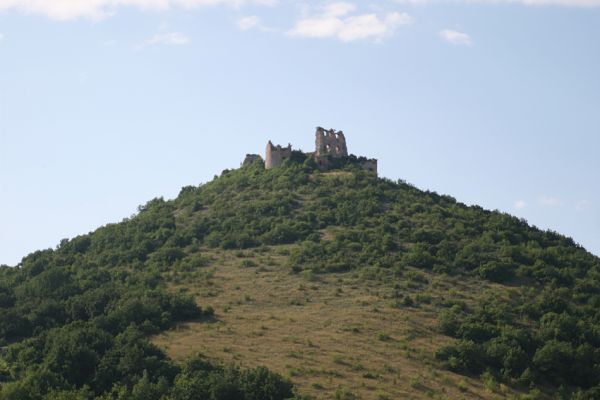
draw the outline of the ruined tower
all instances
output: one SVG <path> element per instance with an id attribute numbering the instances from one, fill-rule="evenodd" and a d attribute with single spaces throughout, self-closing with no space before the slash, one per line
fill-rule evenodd
<path id="1" fill-rule="evenodd" d="M 343 157 L 348 156 L 348 154 L 345 137 L 342 131 L 335 131 L 334 129 L 326 130 L 321 127 L 316 127 L 316 148 L 315 157 L 322 157 L 330 156 L 335 157 Z"/>
<path id="2" fill-rule="evenodd" d="M 316 164 L 319 169 L 324 170 L 330 169 L 334 163 L 333 159 L 337 159 L 348 156 L 347 147 L 345 137 L 342 131 L 335 131 L 334 129 L 326 130 L 321 127 L 317 127 L 315 135 L 316 137 L 316 147 L 314 155 L 314 159 Z"/>
<path id="3" fill-rule="evenodd" d="M 265 161 L 265 168 L 268 169 L 280 166 L 284 160 L 290 158 L 292 154 L 292 149 L 291 144 L 284 148 L 280 145 L 274 146 L 270 140 L 269 141 L 266 146 Z"/>

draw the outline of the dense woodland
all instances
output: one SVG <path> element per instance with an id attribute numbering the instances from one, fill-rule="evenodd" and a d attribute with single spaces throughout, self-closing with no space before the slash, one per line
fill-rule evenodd
<path id="1" fill-rule="evenodd" d="M 183 188 L 175 200 L 155 199 L 140 207 L 138 214 L 117 224 L 109 224 L 87 235 L 61 241 L 56 249 L 39 251 L 26 256 L 17 268 L 0 267 L 0 399 L 281 399 L 299 397 L 288 380 L 263 368 L 245 370 L 211 363 L 199 356 L 180 366 L 169 359 L 147 339 L 181 321 L 211 319 L 214 310 L 200 307 L 188 294 L 168 290 L 163 274 L 201 269 L 212 262 L 202 251 L 209 248 L 238 249 L 293 244 L 287 267 L 292 274 L 308 270 L 317 275 L 361 269 L 400 280 L 410 266 L 442 275 L 474 277 L 518 289 L 509 301 L 491 295 L 475 307 L 449 297 L 440 306 L 439 331 L 455 339 L 453 344 L 438 349 L 435 355 L 441 366 L 463 374 L 489 376 L 512 385 L 524 385 L 532 390 L 552 388 L 557 399 L 600 399 L 600 260 L 565 236 L 531 227 L 526 222 L 510 215 L 458 203 L 454 198 L 420 190 L 404 182 L 378 178 L 357 168 L 353 157 L 339 164 L 340 170 L 328 173 L 317 172 L 311 160 L 297 155 L 282 168 L 265 171 L 261 163 L 223 173 L 207 184 Z M 323 231 L 335 232 L 332 238 L 323 239 Z"/>

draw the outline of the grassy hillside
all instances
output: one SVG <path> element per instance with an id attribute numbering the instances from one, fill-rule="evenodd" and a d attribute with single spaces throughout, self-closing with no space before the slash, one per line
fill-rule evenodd
<path id="1" fill-rule="evenodd" d="M 440 308 L 436 303 L 452 290 L 467 304 L 476 304 L 485 294 L 495 290 L 495 284 L 479 285 L 477 281 L 452 278 L 407 267 L 404 278 L 391 281 L 370 275 L 369 270 L 314 275 L 309 273 L 291 274 L 285 266 L 290 258 L 286 254 L 293 246 L 281 245 L 257 250 L 206 250 L 205 254 L 213 260 L 210 267 L 192 274 L 179 275 L 171 280 L 172 290 L 193 294 L 199 302 L 211 304 L 215 310 L 215 320 L 210 323 L 185 323 L 154 337 L 152 341 L 175 359 L 182 360 L 199 352 L 212 360 L 230 362 L 247 367 L 262 365 L 291 378 L 301 393 L 319 398 L 368 399 L 431 398 L 457 399 L 464 398 L 490 398 L 491 393 L 477 377 L 463 376 L 444 369 L 435 358 L 435 350 L 454 341 L 438 332 L 437 315 Z M 500 383 L 490 386 L 500 394 L 523 394 L 524 388 L 500 387 Z M 404 298 L 409 298 L 414 302 L 405 304 Z"/>
<path id="2" fill-rule="evenodd" d="M 176 200 L 152 199 L 133 218 L 63 242 L 55 249 L 29 254 L 17 269 L 0 268 L 0 336 L 4 342 L 0 366 L 0 377 L 3 381 L 0 399 L 76 398 L 238 398 L 291 398 L 291 380 L 302 395 L 337 399 L 450 398 L 600 398 L 600 260 L 558 233 L 541 231 L 512 216 L 459 204 L 453 198 L 419 190 L 405 183 L 376 178 L 349 165 L 327 174 L 313 170 L 309 160 L 296 160 L 283 168 L 265 171 L 260 164 L 224 173 L 205 185 L 183 188 Z"/>

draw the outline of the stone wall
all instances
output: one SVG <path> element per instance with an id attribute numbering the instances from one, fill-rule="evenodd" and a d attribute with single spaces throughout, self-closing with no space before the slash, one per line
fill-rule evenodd
<path id="1" fill-rule="evenodd" d="M 359 164 L 363 170 L 377 174 L 378 164 L 378 163 L 377 159 L 366 159 L 368 160 L 360 161 Z"/>
<path id="2" fill-rule="evenodd" d="M 337 157 L 343 157 L 348 155 L 347 147 L 345 137 L 342 131 L 335 131 L 334 129 L 326 130 L 321 127 L 316 127 L 316 149 L 315 156 L 318 157 L 328 156 Z"/>
<path id="3" fill-rule="evenodd" d="M 265 156 L 265 168 L 268 169 L 280 166 L 283 162 L 285 160 L 291 157 L 292 153 L 291 143 L 285 148 L 279 145 L 275 146 L 270 140 L 267 144 Z"/>

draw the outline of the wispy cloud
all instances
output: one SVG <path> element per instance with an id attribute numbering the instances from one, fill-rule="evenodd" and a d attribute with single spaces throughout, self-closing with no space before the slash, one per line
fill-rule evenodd
<path id="1" fill-rule="evenodd" d="M 523 200 L 519 199 L 514 202 L 514 208 L 519 210 L 523 209 L 527 207 L 527 203 Z"/>
<path id="2" fill-rule="evenodd" d="M 121 8 L 130 7 L 146 10 L 162 11 L 176 8 L 191 9 L 199 7 L 226 6 L 235 9 L 239 9 L 245 6 L 273 6 L 279 4 L 281 0 L 0 0 L 0 12 L 12 10 L 26 14 L 40 14 L 56 20 L 71 20 L 79 18 L 86 18 L 94 20 L 100 20 L 116 14 Z M 394 0 L 399 4 L 425 4 L 448 3 L 489 4 L 520 4 L 530 6 L 542 6 L 549 5 L 571 7 L 600 7 L 600 0 Z M 354 23 L 360 25 L 359 29 L 367 32 L 387 30 L 396 23 L 376 14 L 364 14 L 356 17 Z M 325 7 L 327 11 L 322 16 L 329 12 L 329 16 L 335 18 L 338 11 L 337 17 L 345 15 L 355 9 L 354 4 L 343 2 L 336 2 Z M 401 20 L 405 23 L 407 15 L 401 14 Z M 380 33 L 363 34 L 367 36 L 375 36 Z M 329 28 L 328 33 L 332 30 L 339 31 L 340 29 Z M 390 18 L 397 21 L 398 16 Z M 311 18 L 314 26 L 315 17 Z M 348 37 L 354 37 L 351 33 Z M 320 23 L 325 23 L 321 19 Z"/>
<path id="3" fill-rule="evenodd" d="M 238 28 L 243 31 L 251 29 L 259 26 L 260 24 L 260 18 L 256 16 L 247 16 L 240 18 L 237 22 Z"/>
<path id="4" fill-rule="evenodd" d="M 473 43 L 471 37 L 466 33 L 448 29 L 440 31 L 440 37 L 450 44 L 456 45 L 471 46 Z"/>
<path id="5" fill-rule="evenodd" d="M 0 33 L 0 42 L 2 42 L 4 40 L 5 36 L 3 33 Z"/>
<path id="6" fill-rule="evenodd" d="M 383 14 L 370 13 L 362 14 L 355 14 L 356 6 L 350 3 L 342 2 L 336 2 L 322 8 L 320 13 L 300 19 L 296 23 L 293 28 L 288 31 L 288 35 L 297 37 L 320 38 L 336 38 L 345 42 L 363 39 L 379 41 L 392 35 L 397 28 L 410 23 L 412 19 L 408 14 L 399 12 L 390 12 Z"/>
<path id="7" fill-rule="evenodd" d="M 561 201 L 559 198 L 543 195 L 539 197 L 539 203 L 544 206 L 550 207 L 554 207 L 559 206 L 563 203 Z"/>
<path id="8" fill-rule="evenodd" d="M 100 20 L 115 14 L 120 7 L 135 7 L 140 9 L 159 10 L 166 10 L 174 8 L 185 8 L 189 9 L 198 7 L 223 5 L 235 8 L 240 8 L 247 5 L 253 5 L 272 6 L 278 3 L 278 0 L 0 0 L 0 11 L 13 10 L 28 14 L 41 14 L 56 20 L 70 20 L 80 18 L 86 18 L 94 20 Z"/>
<path id="9" fill-rule="evenodd" d="M 592 202 L 588 200 L 581 200 L 576 203 L 575 208 L 578 211 L 580 211 L 588 209 L 592 206 Z"/>
<path id="10" fill-rule="evenodd" d="M 139 49 L 150 46 L 159 45 L 185 45 L 190 42 L 190 38 L 184 34 L 180 32 L 161 32 L 156 34 L 142 44 L 137 48 Z"/>
<path id="11" fill-rule="evenodd" d="M 253 15 L 249 16 L 242 17 L 237 21 L 237 25 L 240 30 L 245 31 L 253 29 L 257 29 L 261 31 L 268 32 L 275 32 L 280 31 L 276 28 L 268 27 L 263 24 L 261 20 L 258 16 Z"/>
<path id="12" fill-rule="evenodd" d="M 405 4 L 424 5 L 429 4 L 452 3 L 486 4 L 519 4 L 529 6 L 545 6 L 549 5 L 554 6 L 577 7 L 596 7 L 600 6 L 600 0 L 397 0 L 394 2 L 401 4 Z"/>

